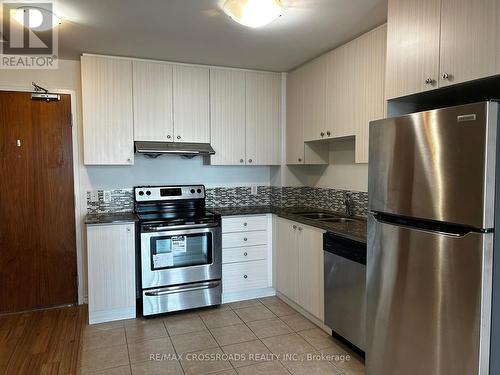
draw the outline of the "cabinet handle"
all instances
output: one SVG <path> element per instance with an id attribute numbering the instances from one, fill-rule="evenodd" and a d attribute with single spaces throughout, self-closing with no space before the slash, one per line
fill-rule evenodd
<path id="1" fill-rule="evenodd" d="M 244 163 L 244 159 L 240 159 L 240 163 Z"/>
<path id="2" fill-rule="evenodd" d="M 177 139 L 180 140 L 181 138 L 180 134 L 179 136 L 178 134 Z"/>
<path id="3" fill-rule="evenodd" d="M 298 227 L 298 230 L 301 231 L 302 231 L 303 228 L 302 227 Z"/>
<path id="4" fill-rule="evenodd" d="M 246 279 L 247 279 L 248 276 L 246 274 L 243 276 L 245 280 Z"/>
<path id="5" fill-rule="evenodd" d="M 321 137 L 324 137 L 325 133 L 323 132 L 320 133 Z"/>
<path id="6" fill-rule="evenodd" d="M 293 225 L 293 228 L 294 230 L 298 228 L 297 227 L 296 225 Z"/>
<path id="7" fill-rule="evenodd" d="M 167 139 L 171 139 L 171 135 L 167 135 Z"/>
<path id="8" fill-rule="evenodd" d="M 298 162 L 302 162 L 302 158 L 298 158 Z"/>
<path id="9" fill-rule="evenodd" d="M 127 232 L 131 232 L 131 228 L 129 227 L 127 227 L 126 230 Z"/>
<path id="10" fill-rule="evenodd" d="M 247 238 L 245 236 L 243 240 L 246 242 L 247 240 Z"/>
<path id="11" fill-rule="evenodd" d="M 247 222 L 244 222 L 243 225 L 244 226 L 246 227 L 247 226 Z"/>
<path id="12" fill-rule="evenodd" d="M 131 158 L 129 158 L 131 157 L 127 158 L 127 162 L 130 163 L 131 162 Z"/>
<path id="13" fill-rule="evenodd" d="M 428 84 L 432 85 L 434 82 L 435 81 L 431 78 L 427 78 L 425 81 L 426 84 Z"/>
<path id="14" fill-rule="evenodd" d="M 326 134 L 328 135 L 326 136 L 328 136 L 332 135 L 331 134 L 330 130 L 329 132 L 328 130 Z"/>
<path id="15" fill-rule="evenodd" d="M 245 258 L 248 254 L 247 252 L 244 252 L 244 253 Z"/>
<path id="16" fill-rule="evenodd" d="M 252 163 L 252 159 L 247 160 L 250 162 L 248 163 Z"/>
<path id="17" fill-rule="evenodd" d="M 441 78 L 445 80 L 449 79 L 449 74 L 445 72 L 445 73 L 442 74 Z"/>

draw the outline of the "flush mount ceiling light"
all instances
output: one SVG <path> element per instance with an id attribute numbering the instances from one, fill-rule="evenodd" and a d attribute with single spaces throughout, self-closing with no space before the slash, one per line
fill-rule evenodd
<path id="1" fill-rule="evenodd" d="M 61 23 L 61 19 L 47 9 L 36 7 L 25 6 L 14 9 L 10 11 L 14 12 L 13 17 L 18 23 L 25 27 L 42 31 L 48 30 L 55 27 Z"/>
<path id="2" fill-rule="evenodd" d="M 261 27 L 271 22 L 283 14 L 285 7 L 282 0 L 226 0 L 222 8 L 225 13 L 235 21 L 245 26 L 255 28 Z"/>

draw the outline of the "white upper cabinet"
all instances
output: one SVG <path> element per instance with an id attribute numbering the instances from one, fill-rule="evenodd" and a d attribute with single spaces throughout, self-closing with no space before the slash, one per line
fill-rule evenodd
<path id="1" fill-rule="evenodd" d="M 183 65 L 174 65 L 173 70 L 173 90 L 174 138 L 175 142 L 185 142 L 206 143 L 210 143 L 210 129 L 209 78 L 209 68 Z"/>
<path id="2" fill-rule="evenodd" d="M 83 117 L 84 153 L 84 165 L 128 165 L 133 164 L 134 158 L 133 129 L 132 73 L 132 61 L 118 58 L 107 58 L 88 55 L 84 55 L 81 60 Z"/>
<path id="3" fill-rule="evenodd" d="M 436 88 L 439 78 L 440 11 L 441 5 L 441 0 L 389 0 L 388 5 L 386 85 L 386 98 L 391 99 L 416 93 Z"/>
<path id="4" fill-rule="evenodd" d="M 500 74 L 500 2 L 496 0 L 442 0 L 441 28 L 440 74 L 439 81 L 440 87 Z"/>
<path id="5" fill-rule="evenodd" d="M 287 75 L 286 115 L 286 164 L 304 164 L 305 160 L 304 155 L 303 112 L 302 107 L 303 103 L 302 86 L 303 86 L 302 81 L 303 77 L 302 70 L 298 69 L 291 72 Z"/>
<path id="6" fill-rule="evenodd" d="M 307 141 L 325 139 L 333 135 L 326 123 L 326 108 L 328 99 L 326 93 L 327 57 L 324 55 L 313 60 L 300 68 L 299 69 L 304 71 L 303 74 L 308 78 L 304 80 L 303 95 L 303 112 L 304 134 L 304 140 Z"/>
<path id="7" fill-rule="evenodd" d="M 280 129 L 281 113 L 281 75 L 274 73 L 246 72 L 246 165 L 279 165 L 281 162 L 281 133 Z"/>
<path id="8" fill-rule="evenodd" d="M 245 72 L 233 70 L 215 69 L 210 69 L 210 76 L 211 139 L 211 144 L 216 153 L 211 158 L 211 164 L 216 165 L 244 165 L 246 161 L 246 156 L 245 149 L 246 145 L 245 138 Z"/>
<path id="9" fill-rule="evenodd" d="M 134 140 L 139 141 L 173 141 L 173 119 L 172 96 L 173 85 L 172 84 L 172 65 L 168 63 L 155 62 L 133 61 L 133 90 L 134 112 Z"/>

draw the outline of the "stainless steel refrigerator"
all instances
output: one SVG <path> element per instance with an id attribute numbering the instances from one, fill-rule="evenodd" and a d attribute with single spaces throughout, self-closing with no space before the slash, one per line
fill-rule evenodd
<path id="1" fill-rule="evenodd" d="M 495 175 L 497 159 L 498 102 L 489 101 L 419 113 L 371 122 L 370 127 L 368 246 L 367 261 L 367 312 L 366 375 L 459 375 L 488 374 L 491 340 L 495 203 Z"/>

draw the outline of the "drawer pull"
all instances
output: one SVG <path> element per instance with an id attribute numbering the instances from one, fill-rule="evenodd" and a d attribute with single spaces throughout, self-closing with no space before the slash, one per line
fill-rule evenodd
<path id="1" fill-rule="evenodd" d="M 244 222 L 243 225 L 244 226 L 246 227 L 247 226 L 247 222 Z"/>
<path id="2" fill-rule="evenodd" d="M 249 254 L 246 252 L 244 252 L 244 256 L 247 256 Z"/>
<path id="3" fill-rule="evenodd" d="M 246 275 L 244 275 L 244 277 L 246 280 L 248 276 Z"/>
<path id="4" fill-rule="evenodd" d="M 246 238 L 248 237 L 244 237 L 243 241 L 244 239 L 245 243 L 248 239 Z"/>

